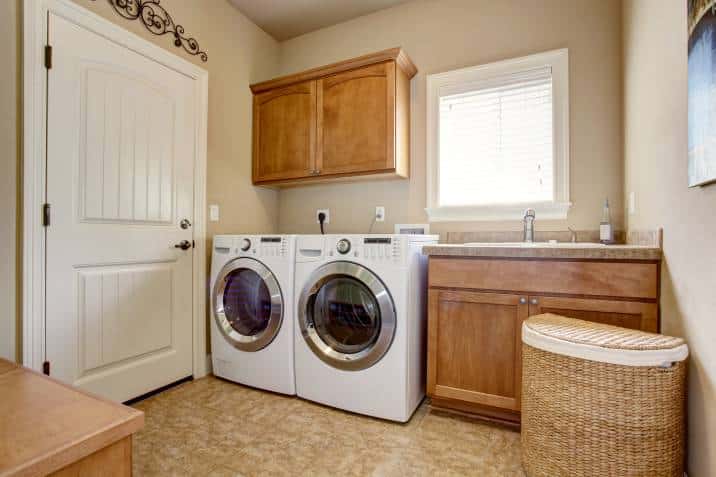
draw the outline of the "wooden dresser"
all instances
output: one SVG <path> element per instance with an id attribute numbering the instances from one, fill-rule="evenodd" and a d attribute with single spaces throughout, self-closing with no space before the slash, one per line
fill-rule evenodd
<path id="1" fill-rule="evenodd" d="M 130 476 L 132 472 L 132 434 L 143 427 L 144 417 L 141 411 L 91 395 L 53 379 L 0 358 L 0 476 L 43 476 L 47 475 L 67 477 L 100 475 L 105 476 Z"/>
<path id="2" fill-rule="evenodd" d="M 427 391 L 434 405 L 479 414 L 486 417 L 517 423 L 520 419 L 521 369 L 521 327 L 524 320 L 533 315 L 549 313 L 654 332 L 660 328 L 658 315 L 660 250 L 628 246 L 580 251 L 573 247 L 563 253 L 558 250 L 501 250 L 495 247 L 465 248 L 438 245 L 425 248 L 429 256 L 428 329 L 428 364 Z"/>

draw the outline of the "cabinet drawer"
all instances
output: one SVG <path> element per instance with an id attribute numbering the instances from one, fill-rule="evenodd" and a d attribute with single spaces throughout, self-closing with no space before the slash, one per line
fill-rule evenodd
<path id="1" fill-rule="evenodd" d="M 617 262 L 487 259 L 429 257 L 429 286 L 436 287 L 509 291 L 524 293 L 545 293 L 647 299 L 656 299 L 658 295 L 658 265 L 654 263 L 625 263 Z"/>
<path id="2" fill-rule="evenodd" d="M 619 301 L 599 299 L 571 298 L 542 296 L 530 298 L 529 312 L 531 316 L 546 313 L 552 313 L 568 317 L 656 333 L 659 331 L 658 318 L 658 305 L 654 303 L 648 303 L 629 301 Z"/>

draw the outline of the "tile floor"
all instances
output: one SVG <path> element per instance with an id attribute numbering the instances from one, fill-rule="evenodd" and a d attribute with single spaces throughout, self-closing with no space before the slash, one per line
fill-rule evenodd
<path id="1" fill-rule="evenodd" d="M 260 391 L 211 377 L 183 384 L 135 404 L 136 408 L 145 412 L 145 428 L 134 438 L 134 470 L 136 476 L 160 475 L 165 476 L 256 476 L 260 475 L 291 476 L 437 476 L 443 475 L 521 476 L 519 434 L 511 430 L 432 409 L 423 403 L 408 424 L 398 424 L 339 411 L 298 399 Z"/>

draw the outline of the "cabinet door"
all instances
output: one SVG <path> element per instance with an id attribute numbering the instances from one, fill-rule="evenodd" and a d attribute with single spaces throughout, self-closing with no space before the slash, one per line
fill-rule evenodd
<path id="1" fill-rule="evenodd" d="M 437 398 L 445 398 L 514 411 L 520 410 L 521 356 L 521 324 L 528 315 L 527 297 L 516 295 L 436 290 L 432 288 L 429 292 L 428 366 L 428 394 Z"/>
<path id="2" fill-rule="evenodd" d="M 253 118 L 253 182 L 258 182 L 306 177 L 312 175 L 315 168 L 316 111 L 316 81 L 310 81 L 254 95 Z"/>
<path id="3" fill-rule="evenodd" d="M 651 332 L 658 332 L 658 305 L 654 303 L 647 303 L 627 301 L 589 299 L 575 298 L 549 297 L 542 296 L 529 298 L 530 304 L 529 308 L 530 316 L 545 313 L 552 313 L 574 318 Z"/>
<path id="4" fill-rule="evenodd" d="M 317 167 L 321 175 L 353 173 L 366 173 L 395 168 L 394 146 L 395 136 L 395 62 L 385 62 L 334 75 L 318 80 L 318 126 Z"/>

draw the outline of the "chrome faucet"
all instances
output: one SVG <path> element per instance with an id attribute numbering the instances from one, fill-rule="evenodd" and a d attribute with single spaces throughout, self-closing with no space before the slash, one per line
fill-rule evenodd
<path id="1" fill-rule="evenodd" d="M 524 234 L 523 238 L 524 242 L 534 242 L 534 231 L 535 209 L 529 208 L 525 210 L 523 221 Z"/>
<path id="2" fill-rule="evenodd" d="M 570 239 L 571 243 L 576 243 L 577 241 L 577 234 L 575 230 L 568 226 L 568 229 L 570 233 Z"/>

